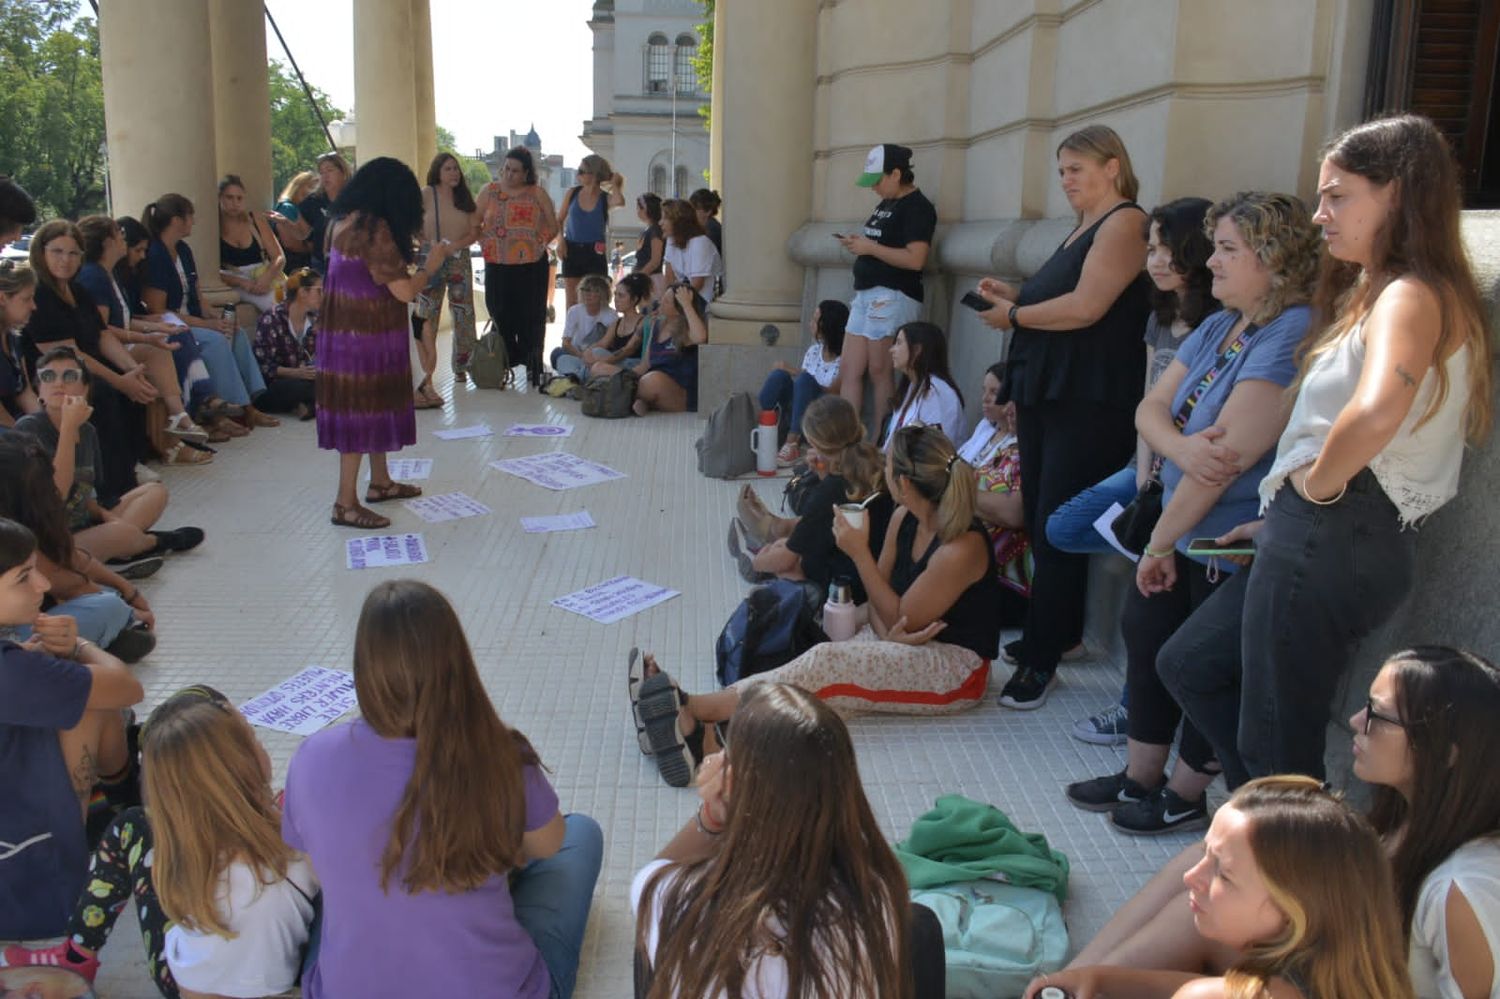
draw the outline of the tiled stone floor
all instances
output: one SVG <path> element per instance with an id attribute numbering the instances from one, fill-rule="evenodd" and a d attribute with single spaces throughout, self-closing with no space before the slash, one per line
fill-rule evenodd
<path id="1" fill-rule="evenodd" d="M 491 516 L 429 526 L 396 505 L 394 530 L 423 532 L 433 561 L 408 572 L 444 590 L 460 612 L 488 689 L 502 717 L 528 734 L 550 768 L 565 809 L 591 813 L 606 830 L 606 850 L 584 951 L 577 995 L 589 999 L 630 996 L 632 927 L 627 900 L 629 880 L 692 813 L 695 795 L 663 786 L 649 760 L 640 756 L 627 713 L 623 677 L 626 652 L 634 644 L 653 651 L 690 691 L 712 687 L 712 640 L 745 590 L 721 542 L 738 486 L 697 476 L 693 444 L 701 424 L 690 414 L 617 421 L 585 420 L 574 403 L 523 393 L 452 389 L 445 375 L 439 386 L 453 398 L 446 409 L 418 413 L 419 440 L 402 455 L 435 459 L 427 493 L 462 490 L 495 510 Z M 160 646 L 137 670 L 148 690 L 144 713 L 184 683 L 207 681 L 241 702 L 311 663 L 349 669 L 354 625 L 366 590 L 399 570 L 345 570 L 341 544 L 357 533 L 328 525 L 336 462 L 316 449 L 313 425 L 290 422 L 223 446 L 211 467 L 166 471 L 173 498 L 164 525 L 197 524 L 209 534 L 201 549 L 178 557 L 143 586 L 159 616 Z M 1121 687 L 1120 663 L 1095 662 L 1068 667 L 1047 706 L 1031 714 L 1006 711 L 992 701 L 1009 670 L 998 664 L 986 704 L 946 719 L 863 718 L 852 725 L 866 791 L 886 832 L 895 839 L 942 793 L 959 793 L 999 805 L 1023 829 L 1041 831 L 1071 859 L 1073 871 L 1067 913 L 1076 950 L 1186 838 L 1133 839 L 1110 832 L 1103 817 L 1074 810 L 1060 794 L 1065 781 L 1113 771 L 1122 765 L 1120 751 L 1083 744 L 1066 734 L 1072 721 L 1109 703 Z M 624 572 L 683 591 L 680 597 L 614 625 L 599 625 L 548 605 L 553 598 Z M 625 480 L 575 491 L 552 493 L 487 467 L 488 461 L 556 447 L 607 463 L 629 474 Z M 127 914 L 104 954 L 101 997 L 151 997 L 132 917 Z M 593 531 L 524 535 L 518 517 L 585 509 L 599 522 Z M 574 435 L 556 444 L 499 437 L 512 421 L 571 423 Z M 487 439 L 443 442 L 431 431 L 484 421 L 498 432 Z M 280 778 L 298 739 L 262 731 Z M 773 506 L 780 482 L 756 483 Z"/>

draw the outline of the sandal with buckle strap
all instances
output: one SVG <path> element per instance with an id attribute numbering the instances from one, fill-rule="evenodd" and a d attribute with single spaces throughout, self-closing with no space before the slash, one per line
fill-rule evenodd
<path id="1" fill-rule="evenodd" d="M 380 529 L 390 526 L 391 520 L 359 505 L 348 507 L 335 503 L 332 507 L 331 523 L 337 526 L 352 527 L 362 529 Z"/>
<path id="2" fill-rule="evenodd" d="M 377 503 L 414 498 L 423 495 L 420 487 L 407 483 L 393 482 L 382 485 L 370 484 L 367 490 L 365 498 L 365 503 Z"/>

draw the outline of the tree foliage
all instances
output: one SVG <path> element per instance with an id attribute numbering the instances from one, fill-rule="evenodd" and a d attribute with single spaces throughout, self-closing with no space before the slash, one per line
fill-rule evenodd
<path id="1" fill-rule="evenodd" d="M 271 107 L 271 134 L 274 189 L 278 193 L 294 175 L 304 170 L 312 170 L 319 155 L 329 150 L 328 140 L 303 88 L 292 71 L 278 60 L 268 60 L 268 67 Z M 343 119 L 345 112 L 334 106 L 326 93 L 314 86 L 312 92 L 327 122 Z"/>
<path id="2" fill-rule="evenodd" d="M 694 28 L 699 37 L 699 43 L 692 58 L 692 64 L 700 87 L 703 92 L 711 95 L 712 88 L 714 50 L 714 25 L 716 0 L 696 0 L 704 8 L 705 19 Z M 705 103 L 698 109 L 706 131 L 711 129 L 711 103 Z"/>
<path id="3" fill-rule="evenodd" d="M 76 217 L 104 210 L 103 93 L 97 26 L 92 18 L 78 17 L 74 0 L 0 0 L 0 138 L 0 171 L 12 175 L 38 203 L 40 217 Z"/>

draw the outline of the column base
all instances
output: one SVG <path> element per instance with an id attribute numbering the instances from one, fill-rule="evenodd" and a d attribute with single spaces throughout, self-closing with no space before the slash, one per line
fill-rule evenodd
<path id="1" fill-rule="evenodd" d="M 766 345 L 769 334 L 764 327 L 773 326 L 778 331 L 774 341 L 777 345 L 801 343 L 801 304 L 799 300 L 773 301 L 742 300 L 726 295 L 711 303 L 709 309 L 710 341 L 716 344 Z"/>

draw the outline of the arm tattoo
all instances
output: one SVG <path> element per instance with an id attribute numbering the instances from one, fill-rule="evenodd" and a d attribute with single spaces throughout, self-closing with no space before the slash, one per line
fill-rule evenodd
<path id="1" fill-rule="evenodd" d="M 1405 383 L 1408 388 L 1416 387 L 1416 380 L 1401 364 L 1397 364 L 1395 368 L 1395 372 L 1400 379 Z"/>
<path id="2" fill-rule="evenodd" d="M 75 791 L 82 801 L 86 803 L 94 785 L 99 779 L 98 767 L 89 747 L 84 746 L 80 757 L 74 769 L 72 776 Z"/>

